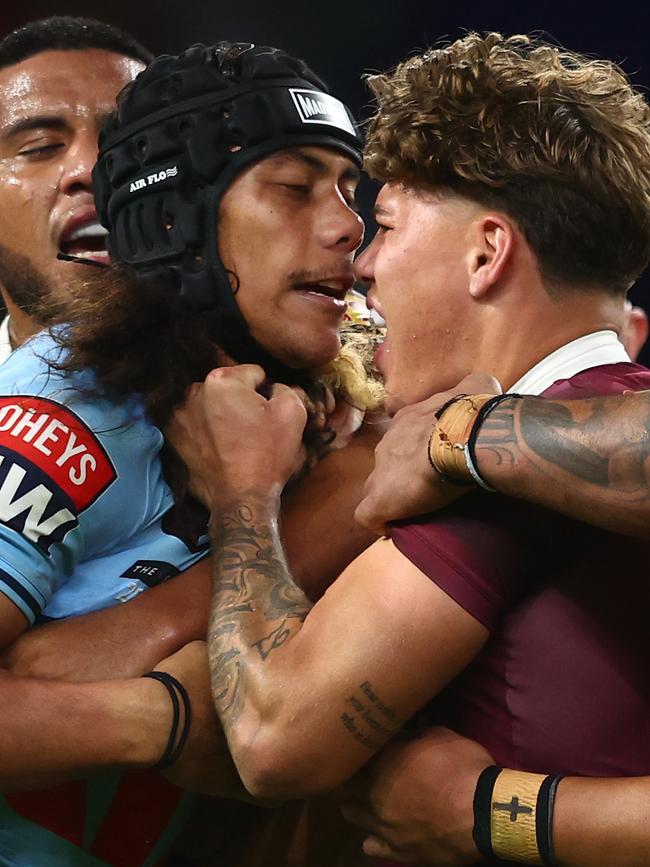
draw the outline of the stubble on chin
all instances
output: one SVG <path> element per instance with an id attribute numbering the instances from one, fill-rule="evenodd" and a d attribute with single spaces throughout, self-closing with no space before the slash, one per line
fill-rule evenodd
<path id="1" fill-rule="evenodd" d="M 11 251 L 0 243 L 0 282 L 15 305 L 24 313 L 41 324 L 45 324 L 57 318 L 58 304 L 54 285 L 33 264 L 27 256 Z"/>

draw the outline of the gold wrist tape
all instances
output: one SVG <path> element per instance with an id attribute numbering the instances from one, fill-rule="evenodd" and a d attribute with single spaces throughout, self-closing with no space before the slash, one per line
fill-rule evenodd
<path id="1" fill-rule="evenodd" d="M 465 453 L 466 446 L 480 410 L 495 395 L 467 395 L 451 404 L 443 411 L 434 428 L 429 443 L 429 457 L 434 468 L 444 477 L 454 481 L 473 483 L 474 480 L 468 468 Z"/>
<path id="2" fill-rule="evenodd" d="M 520 772 L 506 769 L 502 771 L 496 779 L 492 794 L 490 819 L 492 848 L 495 856 L 506 860 L 517 861 L 535 865 L 544 865 L 537 845 L 536 816 L 538 793 L 547 775 Z"/>

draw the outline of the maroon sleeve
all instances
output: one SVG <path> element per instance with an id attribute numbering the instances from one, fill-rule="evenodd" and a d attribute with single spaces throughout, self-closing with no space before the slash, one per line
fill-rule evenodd
<path id="1" fill-rule="evenodd" d="M 544 392 L 542 396 L 558 399 L 576 399 L 615 394 L 620 394 L 626 391 L 638 391 L 650 389 L 650 371 L 643 366 L 633 363 L 620 363 L 612 365 L 603 365 L 586 370 L 569 379 L 558 380 Z"/>
<path id="2" fill-rule="evenodd" d="M 453 510 L 398 523 L 392 527 L 391 538 L 397 549 L 462 607 L 488 629 L 492 630 L 501 615 L 535 581 L 544 558 L 540 541 L 544 536 L 553 544 L 555 537 L 552 518 L 547 528 L 542 527 L 548 522 L 548 514 L 520 502 L 513 509 L 513 502 L 499 496 L 490 497 L 479 492 Z"/>
<path id="3" fill-rule="evenodd" d="M 580 548 L 579 540 L 589 530 L 585 526 L 528 504 L 477 491 L 449 509 L 420 519 L 398 522 L 392 527 L 391 538 L 397 549 L 461 606 L 487 628 L 492 630 L 500 616 L 560 562 L 567 568 Z M 548 397 L 573 398 L 620 393 L 626 390 L 650 389 L 650 371 L 639 365 L 626 363 L 592 368 L 568 379 L 558 381 L 543 394 Z"/>

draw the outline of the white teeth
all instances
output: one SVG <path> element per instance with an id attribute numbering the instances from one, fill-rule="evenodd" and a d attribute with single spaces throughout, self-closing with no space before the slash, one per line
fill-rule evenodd
<path id="1" fill-rule="evenodd" d="M 95 250 L 81 250 L 73 254 L 68 258 L 79 260 L 90 260 L 102 263 L 107 265 L 111 263 L 108 254 L 99 252 Z"/>
<path id="2" fill-rule="evenodd" d="M 108 235 L 108 232 L 97 220 L 80 226 L 68 237 L 67 241 L 73 241 L 88 237 L 104 237 Z"/>
<path id="3" fill-rule="evenodd" d="M 329 295 L 325 293 L 314 290 L 307 290 L 306 294 L 328 299 L 331 302 L 337 306 L 343 307 L 347 307 L 347 304 L 345 300 L 334 297 L 336 296 Z"/>
<path id="4" fill-rule="evenodd" d="M 306 284 L 304 288 L 308 291 L 316 294 L 325 295 L 328 297 L 335 297 L 343 293 L 343 289 L 341 285 L 334 283 L 322 282 L 324 283 L 312 284 Z"/>

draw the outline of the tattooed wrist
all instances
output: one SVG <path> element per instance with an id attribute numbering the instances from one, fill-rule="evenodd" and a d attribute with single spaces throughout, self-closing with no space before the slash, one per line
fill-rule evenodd
<path id="1" fill-rule="evenodd" d="M 520 446 L 517 436 L 515 416 L 522 399 L 514 396 L 501 400 L 484 419 L 478 431 L 474 445 L 474 459 L 479 472 L 489 485 L 498 489 L 503 476 L 507 477 L 516 468 L 520 455 Z"/>
<path id="2" fill-rule="evenodd" d="M 281 489 L 270 491 L 248 486 L 240 488 L 232 485 L 215 485 L 206 498 L 205 502 L 211 516 L 210 523 L 214 519 L 220 521 L 222 516 L 233 513 L 242 505 L 246 505 L 259 513 L 266 509 L 271 517 L 279 515 L 281 499 Z"/>
<path id="3" fill-rule="evenodd" d="M 253 516 L 256 521 L 266 520 L 278 522 L 281 503 L 280 494 L 270 493 L 253 488 L 240 491 L 234 490 L 222 491 L 216 496 L 212 496 L 210 512 L 210 532 L 218 533 L 232 521 L 232 517 L 243 508 L 252 520 Z"/>

